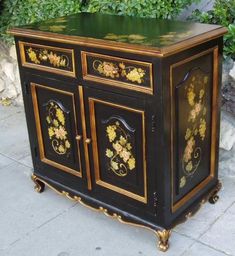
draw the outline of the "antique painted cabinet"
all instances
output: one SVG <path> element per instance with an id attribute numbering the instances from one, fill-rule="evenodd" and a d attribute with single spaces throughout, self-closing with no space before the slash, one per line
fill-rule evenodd
<path id="1" fill-rule="evenodd" d="M 159 248 L 163 251 L 167 250 L 170 231 L 175 225 L 193 214 L 207 198 L 215 203 L 220 185 L 218 181 L 218 152 L 221 64 L 223 35 L 227 30 L 219 26 L 175 21 L 137 18 L 84 13 L 11 29 L 10 33 L 15 36 L 30 143 L 34 167 L 33 179 L 37 191 L 42 192 L 46 184 L 60 194 L 124 223 L 145 227 L 154 231 L 159 239 Z"/>

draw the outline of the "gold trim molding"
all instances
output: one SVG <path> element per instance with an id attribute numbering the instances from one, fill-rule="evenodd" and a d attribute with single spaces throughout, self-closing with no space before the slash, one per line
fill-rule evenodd
<path id="1" fill-rule="evenodd" d="M 58 194 L 65 197 L 70 200 L 77 202 L 89 209 L 94 211 L 102 213 L 106 216 L 118 221 L 119 222 L 123 224 L 129 225 L 134 227 L 143 228 L 153 232 L 157 236 L 159 240 L 158 245 L 159 250 L 163 251 L 165 252 L 169 247 L 169 238 L 171 234 L 171 230 L 162 229 L 156 230 L 147 226 L 124 220 L 123 220 L 122 216 L 116 213 L 110 213 L 107 209 L 100 206 L 97 208 L 91 206 L 84 202 L 82 198 L 79 196 L 72 196 L 68 193 L 70 192 L 63 191 L 65 190 L 60 191 L 42 179 L 38 177 L 34 174 L 32 174 L 31 178 L 32 180 L 35 184 L 35 191 L 40 193 L 44 191 L 43 190 L 45 185 L 47 186 Z"/>
<path id="2" fill-rule="evenodd" d="M 73 77 L 76 78 L 75 69 L 74 49 L 70 49 L 55 47 L 38 44 L 36 44 L 20 41 L 19 41 L 19 48 L 21 59 L 22 66 L 39 70 L 57 74 L 62 75 Z M 56 51 L 67 53 L 71 54 L 72 64 L 71 62 L 72 71 L 60 69 L 61 68 L 51 67 L 34 63 L 30 63 L 26 61 L 25 49 L 24 46 L 28 46 L 41 49 Z"/>
<path id="3" fill-rule="evenodd" d="M 218 46 L 216 46 L 200 53 L 171 65 L 170 68 L 170 82 L 171 114 L 171 172 L 171 200 L 172 204 L 171 209 L 173 213 L 185 204 L 211 181 L 212 181 L 215 175 L 215 164 L 216 152 L 217 130 L 217 123 L 218 101 Z M 173 123 L 174 119 L 173 106 L 173 68 L 174 68 L 186 63 L 203 56 L 208 54 L 213 53 L 213 84 L 212 105 L 211 116 L 212 120 L 211 125 L 211 146 L 210 169 L 210 175 L 201 182 L 182 198 L 174 204 L 173 202 L 174 186 L 173 172 L 174 168 L 174 162 L 173 158 L 174 154 L 174 138 Z"/>

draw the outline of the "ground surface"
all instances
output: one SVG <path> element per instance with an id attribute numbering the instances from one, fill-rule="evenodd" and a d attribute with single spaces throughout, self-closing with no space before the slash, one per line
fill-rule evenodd
<path id="1" fill-rule="evenodd" d="M 221 177 L 223 188 L 220 194 L 220 199 L 215 205 L 205 204 L 197 214 L 186 222 L 174 229 L 170 242 L 170 250 L 166 253 L 161 253 L 156 248 L 156 239 L 153 233 L 140 228 L 123 225 L 106 217 L 102 214 L 96 213 L 58 195 L 50 189 L 46 189 L 44 193 L 40 194 L 34 192 L 30 177 L 32 169 L 25 118 L 23 108 L 9 107 L 0 107 L 0 227 L 0 256 L 129 256 L 152 256 L 161 255 L 170 256 L 174 255 L 181 256 L 216 256 L 235 255 L 235 178 Z"/>

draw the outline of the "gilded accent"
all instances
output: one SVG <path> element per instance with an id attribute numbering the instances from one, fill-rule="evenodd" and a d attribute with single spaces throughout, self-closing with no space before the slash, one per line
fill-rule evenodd
<path id="1" fill-rule="evenodd" d="M 168 247 L 169 249 L 169 238 L 171 234 L 171 230 L 167 230 L 163 229 L 165 230 L 159 230 L 158 229 L 157 234 L 159 238 L 159 242 L 158 244 L 159 250 L 160 250 L 164 252 L 167 251 Z"/>
<path id="2" fill-rule="evenodd" d="M 36 64 L 50 64 L 55 67 L 68 67 L 69 65 L 69 59 L 66 55 L 62 55 L 60 56 L 56 53 L 52 51 L 49 52 L 47 49 L 36 49 L 31 47 L 25 51 L 27 52 L 27 53 L 31 61 L 35 63 Z"/>
<path id="3" fill-rule="evenodd" d="M 127 66 L 122 62 L 117 64 L 110 62 L 98 60 L 94 60 L 93 63 L 93 69 L 100 74 L 106 77 L 115 78 L 123 77 L 130 81 L 134 83 L 142 84 L 144 82 L 144 78 L 146 74 L 146 71 L 141 68 L 137 68 L 133 66 Z"/>
<path id="4" fill-rule="evenodd" d="M 215 166 L 216 152 L 217 148 L 216 143 L 218 134 L 217 133 L 217 124 L 218 102 L 218 62 L 219 62 L 218 55 L 218 46 L 216 46 L 193 56 L 170 66 L 170 82 L 171 88 L 170 92 L 171 104 L 171 158 L 171 190 L 172 212 L 174 212 L 185 204 L 189 200 L 194 196 L 210 182 L 214 179 L 215 173 Z M 196 186 L 188 193 L 185 196 L 175 203 L 174 202 L 174 177 L 173 179 L 174 171 L 174 147 L 173 124 L 174 120 L 173 107 L 173 88 L 174 90 L 172 76 L 173 68 L 181 65 L 198 58 L 205 55 L 213 52 L 213 84 L 212 107 L 212 123 L 210 128 L 211 130 L 211 145 L 210 168 L 210 175 L 206 178 L 200 183 Z"/>
<path id="5" fill-rule="evenodd" d="M 100 54 L 88 52 L 81 51 L 83 79 L 96 82 L 105 84 L 108 86 L 114 86 L 145 93 L 153 95 L 153 84 L 152 63 L 138 61 L 132 60 Z M 93 69 L 100 75 L 96 75 L 88 73 L 87 58 L 88 56 L 96 58 L 93 62 Z M 147 70 L 149 70 L 149 80 L 148 84 L 144 84 Z M 122 77 L 126 78 L 126 81 L 117 80 Z M 141 67 L 135 67 L 139 65 Z M 118 64 L 112 63 L 117 62 Z"/>
<path id="6" fill-rule="evenodd" d="M 171 232 L 170 230 L 156 230 L 147 226 L 140 224 L 124 220 L 123 220 L 122 216 L 116 213 L 109 213 L 107 209 L 101 206 L 97 208 L 91 206 L 84 202 L 82 198 L 79 196 L 71 196 L 68 192 L 64 191 L 60 191 L 42 179 L 38 177 L 34 174 L 31 175 L 33 181 L 41 184 L 46 185 L 58 194 L 62 196 L 64 196 L 68 199 L 79 203 L 83 206 L 91 210 L 102 213 L 106 216 L 118 221 L 119 222 L 123 224 L 129 225 L 131 226 L 143 228 L 153 232 L 159 238 L 159 242 L 158 246 L 160 250 L 165 251 L 168 249 L 169 245 L 168 243 Z"/>
<path id="7" fill-rule="evenodd" d="M 36 184 L 35 185 L 34 188 L 36 192 L 41 193 L 44 191 L 45 186 L 44 182 L 40 181 L 33 173 L 31 176 L 32 181 Z"/>
<path id="8" fill-rule="evenodd" d="M 72 77 L 76 77 L 75 71 L 75 67 L 74 50 L 70 49 L 55 47 L 44 45 L 36 44 L 20 41 L 19 42 L 19 48 L 21 59 L 22 66 L 40 70 L 57 74 L 64 75 Z M 69 57 L 66 55 L 71 55 L 71 63 L 69 63 Z M 26 54 L 27 54 L 31 62 L 27 61 Z M 54 52 L 61 52 L 60 56 Z M 66 70 L 67 66 L 71 68 L 71 70 Z M 48 66 L 44 64 L 49 64 Z M 27 47 L 27 49 L 24 48 Z"/>
<path id="9" fill-rule="evenodd" d="M 40 118 L 38 102 L 37 95 L 37 89 L 35 88 L 42 88 L 46 90 L 53 91 L 70 96 L 73 104 L 73 108 L 74 118 L 76 130 L 76 134 L 78 133 L 77 128 L 77 122 L 75 104 L 74 98 L 74 94 L 70 92 L 64 91 L 57 89 L 37 84 L 33 83 L 31 83 L 31 88 L 33 105 L 35 120 L 37 136 L 39 146 L 40 160 L 45 163 L 55 167 L 59 169 L 72 174 L 79 177 L 82 177 L 81 157 L 80 152 L 80 145 L 78 140 L 77 142 L 77 146 L 78 152 L 77 152 L 79 160 L 80 165 L 79 166 L 79 170 L 78 171 L 71 168 L 62 164 L 56 162 L 45 157 L 44 143 L 41 126 L 41 122 Z"/>
<path id="10" fill-rule="evenodd" d="M 112 143 L 112 148 L 107 148 L 106 151 L 106 156 L 109 160 L 109 169 L 118 176 L 123 177 L 127 175 L 129 170 L 130 171 L 131 171 L 135 169 L 135 159 L 131 150 L 132 149 L 132 145 L 131 144 L 128 140 L 130 136 L 120 125 L 121 124 L 117 121 L 116 120 L 115 124 L 107 126 L 106 130 L 106 134 L 108 137 L 110 143 Z"/>
<path id="11" fill-rule="evenodd" d="M 135 109 L 120 105 L 105 101 L 93 98 L 89 98 L 90 119 L 91 129 L 92 141 L 92 145 L 94 161 L 95 178 L 96 184 L 97 184 L 111 190 L 144 203 L 147 203 L 147 178 L 146 165 L 145 136 L 145 112 L 140 110 Z M 118 108 L 128 110 L 128 111 L 141 114 L 142 118 L 142 124 L 143 146 L 143 165 L 144 187 L 144 195 L 142 196 L 139 195 L 106 182 L 101 179 L 100 174 L 99 155 L 100 153 L 98 149 L 97 139 L 96 128 L 95 107 L 95 103 L 99 103 Z M 132 165 L 135 163 L 129 163 Z"/>
<path id="12" fill-rule="evenodd" d="M 62 155 L 67 154 L 69 149 L 70 149 L 71 145 L 67 137 L 67 132 L 65 126 L 66 121 L 63 110 L 60 107 L 56 102 L 52 101 L 51 100 L 48 106 L 47 105 L 47 110 L 48 116 L 47 114 L 46 120 L 48 127 L 48 131 L 49 139 L 51 140 L 51 144 L 53 149 L 57 154 Z"/>

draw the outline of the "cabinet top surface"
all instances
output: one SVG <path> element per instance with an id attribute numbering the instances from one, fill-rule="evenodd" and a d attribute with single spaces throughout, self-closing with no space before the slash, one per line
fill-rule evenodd
<path id="1" fill-rule="evenodd" d="M 134 47 L 136 46 L 142 48 L 151 48 L 157 52 L 164 53 L 164 50 L 169 49 L 173 46 L 178 44 L 187 43 L 192 44 L 193 40 L 197 42 L 206 38 L 222 36 L 227 30 L 221 26 L 179 21 L 167 20 L 159 20 L 152 18 L 141 18 L 120 16 L 103 14 L 97 14 L 81 13 L 53 19 L 11 29 L 10 33 L 17 35 L 20 35 L 40 38 L 40 36 L 65 39 L 70 40 L 89 40 L 95 43 L 101 43 L 121 45 L 128 45 Z"/>

